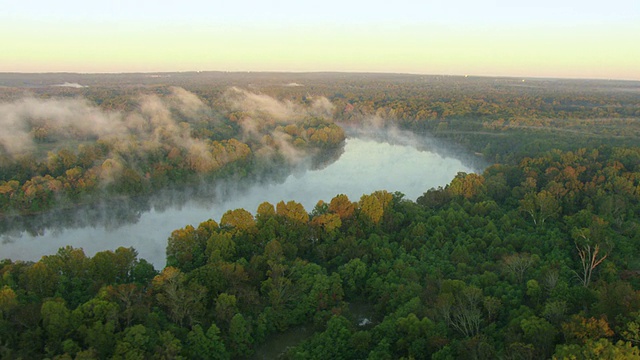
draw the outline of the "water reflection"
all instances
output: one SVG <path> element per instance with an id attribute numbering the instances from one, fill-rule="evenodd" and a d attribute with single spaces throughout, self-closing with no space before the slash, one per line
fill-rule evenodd
<path id="1" fill-rule="evenodd" d="M 348 138 L 343 151 L 285 172 L 264 172 L 259 180 L 219 182 L 215 187 L 209 184 L 181 189 L 169 190 L 155 196 L 146 198 L 121 198 L 79 209 L 52 212 L 35 216 L 8 218 L 0 222 L 0 232 L 2 241 L 0 245 L 1 257 L 25 260 L 37 260 L 43 255 L 55 253 L 58 248 L 68 245 L 83 248 L 88 255 L 104 250 L 133 246 L 141 256 L 159 268 L 164 266 L 166 241 L 171 232 L 188 224 L 196 225 L 210 218 L 217 220 L 229 209 L 242 208 L 255 212 L 259 204 L 265 201 L 273 203 L 292 200 L 299 202 L 310 212 L 319 200 L 329 200 L 338 194 L 345 194 L 354 202 L 362 195 L 381 189 L 403 192 L 407 199 L 414 200 L 429 188 L 446 184 L 460 171 L 470 172 L 480 170 L 482 165 L 439 153 L 427 151 L 435 146 L 433 142 L 414 137 L 375 138 L 375 134 L 359 134 L 360 138 Z"/>
<path id="2" fill-rule="evenodd" d="M 209 207 L 215 203 L 224 203 L 231 197 L 243 192 L 252 187 L 283 183 L 290 174 L 301 173 L 311 170 L 320 170 L 339 159 L 345 148 L 341 147 L 336 149 L 329 150 L 311 158 L 309 162 L 286 168 L 259 170 L 257 175 L 247 178 L 219 181 L 217 185 L 204 183 L 200 183 L 161 191 L 151 196 L 127 197 L 119 197 L 92 204 L 69 209 L 59 209 L 42 214 L 26 216 L 17 216 L 0 218 L 0 233 L 2 237 L 2 243 L 9 243 L 20 237 L 23 233 L 32 237 L 42 236 L 49 233 L 55 236 L 59 235 L 65 230 L 92 227 L 90 228 L 103 227 L 107 230 L 113 230 L 125 225 L 137 223 L 140 219 L 141 215 L 152 210 L 161 213 L 169 209 L 181 210 L 185 206 L 199 206 L 203 208 Z"/>

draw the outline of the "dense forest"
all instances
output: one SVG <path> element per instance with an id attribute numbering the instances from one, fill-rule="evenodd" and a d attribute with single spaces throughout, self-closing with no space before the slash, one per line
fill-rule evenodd
<path id="1" fill-rule="evenodd" d="M 2 358 L 94 359 L 200 359 L 259 358 L 259 348 L 279 333 L 310 327 L 314 332 L 279 356 L 285 359 L 540 359 L 640 359 L 640 84 L 632 82 L 470 78 L 359 74 L 184 74 L 162 76 L 50 75 L 33 78 L 2 74 L 0 113 L 19 114 L 2 124 L 13 126 L 26 148 L 1 136 L 0 198 L 3 216 L 13 216 L 119 196 L 137 196 L 168 187 L 259 174 L 279 165 L 285 167 L 341 146 L 347 127 L 397 127 L 445 139 L 482 156 L 492 164 L 480 174 L 460 173 L 443 188 L 429 189 L 414 202 L 384 189 L 354 200 L 339 194 L 308 210 L 293 200 L 228 211 L 222 217 L 176 229 L 167 240 L 166 268 L 156 269 L 129 247 L 87 256 L 82 249 L 66 247 L 35 262 L 4 259 L 0 264 L 0 351 Z M 107 133 L 84 126 L 87 118 L 111 124 Z M 32 109 L 56 105 L 72 111 L 46 115 Z M 66 81 L 78 82 L 89 87 L 50 87 Z M 78 111 L 85 121 L 68 120 Z"/>
<path id="2" fill-rule="evenodd" d="M 73 206 L 119 196 L 139 196 L 172 186 L 191 186 L 232 176 L 242 178 L 250 174 L 256 176 L 274 168 L 285 168 L 310 157 L 320 157 L 343 144 L 345 136 L 342 128 L 332 122 L 333 107 L 326 98 L 308 99 L 307 104 L 298 104 L 235 88 L 228 89 L 215 107 L 210 107 L 194 94 L 178 87 L 164 87 L 157 89 L 141 89 L 126 99 L 134 107 L 121 111 L 102 108 L 82 97 L 46 99 L 29 97 L 0 105 L 4 125 L 9 130 L 0 138 L 0 214 L 7 215 L 40 213 L 55 207 Z"/>

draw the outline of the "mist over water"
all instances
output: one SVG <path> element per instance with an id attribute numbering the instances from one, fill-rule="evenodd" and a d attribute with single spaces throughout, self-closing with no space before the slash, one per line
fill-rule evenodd
<path id="1" fill-rule="evenodd" d="M 43 255 L 56 253 L 59 248 L 68 245 L 83 248 L 88 257 L 102 250 L 115 250 L 118 246 L 134 247 L 141 257 L 154 264 L 155 268 L 162 268 L 165 264 L 166 241 L 172 231 L 190 224 L 196 226 L 201 222 L 211 218 L 218 221 L 228 209 L 244 208 L 254 214 L 259 204 L 266 201 L 275 204 L 280 201 L 298 201 L 310 213 L 319 200 L 329 201 L 338 194 L 346 194 L 351 201 L 358 201 L 363 194 L 368 194 L 377 190 L 398 191 L 404 194 L 407 199 L 414 200 L 430 188 L 448 184 L 458 172 L 477 172 L 482 170 L 480 165 L 464 160 L 464 156 L 452 156 L 436 152 L 426 138 L 392 136 L 382 139 L 372 135 L 359 134 L 346 140 L 343 154 L 334 162 L 320 169 L 300 168 L 279 183 L 257 182 L 246 187 L 240 187 L 235 184 L 222 184 L 216 187 L 216 191 L 194 192 L 189 200 L 173 201 L 169 198 L 146 207 L 132 209 L 128 212 L 100 212 L 98 218 L 89 222 L 92 226 L 74 223 L 72 218 L 68 219 L 71 226 L 40 228 L 35 232 L 17 228 L 1 234 L 0 258 L 37 261 Z M 85 215 L 69 213 L 69 217 Z"/>

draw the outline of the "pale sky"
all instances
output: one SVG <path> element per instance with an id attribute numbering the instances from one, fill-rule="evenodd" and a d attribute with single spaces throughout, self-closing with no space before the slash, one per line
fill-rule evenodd
<path id="1" fill-rule="evenodd" d="M 0 72 L 142 72 L 210 70 L 233 71 L 342 71 L 534 77 L 603 78 L 640 80 L 640 0 L 581 1 L 575 0 L 529 0 L 520 4 L 515 0 L 457 0 L 419 1 L 397 0 L 342 1 L 332 0 L 310 2 L 301 0 L 260 1 L 238 0 L 212 1 L 178 0 L 114 0 L 110 1 L 72 0 L 0 0 Z"/>

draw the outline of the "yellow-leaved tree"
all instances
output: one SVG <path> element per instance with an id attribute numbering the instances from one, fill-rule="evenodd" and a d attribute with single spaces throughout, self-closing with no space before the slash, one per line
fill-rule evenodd
<path id="1" fill-rule="evenodd" d="M 239 230 L 244 231 L 255 227 L 256 225 L 255 220 L 252 214 L 244 209 L 240 208 L 241 209 L 230 210 L 226 212 L 223 215 L 220 222 L 220 225 L 233 227 Z"/>
<path id="2" fill-rule="evenodd" d="M 284 204 L 284 201 L 280 201 L 276 206 L 276 214 L 282 216 L 286 217 L 287 219 L 305 224 L 309 222 L 309 215 L 301 204 L 294 201 L 290 201 Z"/>
<path id="3" fill-rule="evenodd" d="M 359 205 L 361 212 L 370 218 L 375 225 L 380 222 L 384 214 L 385 209 L 388 207 L 391 202 L 393 197 L 391 193 L 390 193 L 385 190 L 380 190 L 382 191 L 377 191 L 369 195 L 363 195 L 360 200 Z"/>
<path id="4" fill-rule="evenodd" d="M 483 190 L 484 180 L 485 180 L 483 176 L 476 174 L 468 174 L 463 172 L 459 172 L 456 176 L 446 188 L 448 192 L 455 196 L 462 196 L 468 199 L 480 194 Z"/>
<path id="5" fill-rule="evenodd" d="M 341 220 L 349 219 L 353 214 L 355 210 L 355 205 L 348 199 L 347 195 L 341 194 L 334 197 L 331 201 L 328 208 L 329 212 L 337 214 Z"/>

